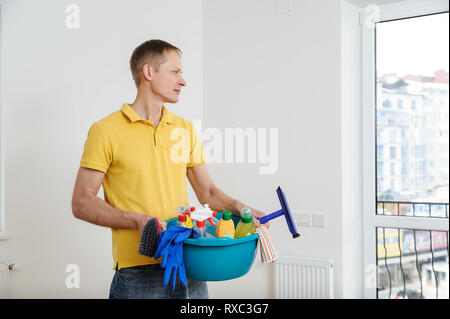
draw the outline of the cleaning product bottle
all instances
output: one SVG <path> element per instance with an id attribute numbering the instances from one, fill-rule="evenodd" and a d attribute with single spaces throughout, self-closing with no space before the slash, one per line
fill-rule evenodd
<path id="1" fill-rule="evenodd" d="M 177 222 L 177 226 L 183 227 L 187 227 L 186 222 L 186 215 L 182 215 L 184 214 L 180 215 L 179 214 Z"/>
<path id="2" fill-rule="evenodd" d="M 205 210 L 209 210 L 211 212 L 211 216 L 210 219 L 208 219 L 210 223 L 214 225 L 215 226 L 219 225 L 218 224 L 218 219 L 216 218 L 217 212 L 218 211 L 213 210 L 211 211 L 210 207 L 209 209 L 209 204 L 204 204 L 204 206 Z"/>
<path id="3" fill-rule="evenodd" d="M 225 211 L 224 210 L 222 219 L 219 220 L 216 230 L 216 236 L 219 237 L 227 237 L 232 239 L 234 238 L 235 230 L 233 221 L 231 218 L 231 212 L 229 211 Z"/>
<path id="4" fill-rule="evenodd" d="M 198 232 L 200 238 L 201 237 L 207 237 L 206 226 L 206 220 L 202 220 L 204 221 L 196 221 L 196 227 L 193 229 Z"/>
<path id="5" fill-rule="evenodd" d="M 177 214 L 186 215 L 186 225 L 182 227 L 193 228 L 193 224 L 191 219 L 190 216 L 191 212 L 195 211 L 195 207 L 191 206 L 179 206 L 175 208 L 175 211 Z"/>
<path id="6" fill-rule="evenodd" d="M 248 236 L 254 234 L 255 230 L 255 225 L 253 221 L 253 217 L 250 209 L 246 207 L 245 206 L 242 210 L 241 218 L 236 227 L 235 234 L 235 238 L 238 238 Z"/>
<path id="7" fill-rule="evenodd" d="M 216 217 L 217 215 L 217 211 L 213 211 L 213 216 L 211 218 L 210 222 L 211 222 L 215 225 L 213 226 L 217 226 L 219 221 Z"/>
<path id="8" fill-rule="evenodd" d="M 190 216 L 191 220 L 201 221 L 203 220 L 207 220 L 210 224 L 212 227 L 216 227 L 218 222 L 219 221 L 215 218 L 217 214 L 217 212 L 210 209 L 208 204 L 203 204 L 205 205 L 196 209 L 193 206 L 193 211 L 191 208 Z"/>
<path id="9" fill-rule="evenodd" d="M 186 218 L 186 226 L 183 226 L 189 228 L 193 228 L 193 223 L 191 219 L 190 220 L 190 216 L 189 213 L 185 213 L 187 214 L 184 214 Z"/>

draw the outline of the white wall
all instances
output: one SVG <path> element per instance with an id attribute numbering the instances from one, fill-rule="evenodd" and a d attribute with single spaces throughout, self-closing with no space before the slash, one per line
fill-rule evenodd
<path id="1" fill-rule="evenodd" d="M 65 3 L 58 1 L 1 1 L 1 20 L 2 74 L 1 100 L 5 155 L 6 219 L 10 240 L 0 242 L 0 258 L 20 262 L 23 267 L 12 275 L 12 298 L 106 298 L 112 276 L 111 240 L 109 230 L 74 219 L 71 213 L 70 202 L 77 169 L 87 131 L 92 122 L 120 108 L 122 102 L 131 101 L 135 93 L 127 63 L 134 47 L 150 38 L 162 38 L 183 49 L 184 74 L 188 83 L 179 104 L 170 106 L 171 110 L 191 120 L 203 118 L 202 128 L 217 127 L 223 134 L 225 128 L 278 128 L 278 169 L 275 174 L 259 175 L 260 164 L 208 164 L 215 183 L 231 196 L 268 213 L 280 209 L 275 190 L 281 184 L 293 212 L 322 213 L 326 218 L 325 228 L 300 227 L 301 238 L 293 240 L 282 218 L 271 221 L 271 237 L 280 255 L 326 258 L 335 260 L 335 293 L 337 297 L 358 296 L 362 275 L 350 276 L 352 271 L 361 272 L 358 247 L 344 246 L 360 237 L 357 212 L 359 203 L 353 201 L 352 192 L 358 185 L 358 159 L 343 151 L 358 151 L 358 123 L 351 122 L 358 118 L 358 97 L 356 91 L 358 67 L 351 60 L 358 59 L 354 9 L 340 0 L 293 0 L 291 14 L 276 14 L 274 0 L 140 1 L 115 2 L 99 1 L 77 1 L 81 11 L 81 29 L 70 30 L 65 27 Z M 273 298 L 273 264 L 261 264 L 258 256 L 250 273 L 242 278 L 218 283 L 209 283 L 211 298 Z M 65 289 L 65 265 L 74 263 L 81 267 L 81 289 Z"/>
<path id="2" fill-rule="evenodd" d="M 145 0 L 123 1 L 76 1 L 80 9 L 80 29 L 67 29 L 65 23 L 67 1 L 1 1 L 2 60 L 1 64 L 2 86 L 1 90 L 2 126 L 4 137 L 6 229 L 10 237 L 8 241 L 0 241 L 0 258 L 23 265 L 17 272 L 12 272 L 10 298 L 107 298 L 112 275 L 111 233 L 109 229 L 89 224 L 74 218 L 71 211 L 71 197 L 84 142 L 90 125 L 95 121 L 119 109 L 123 102 L 133 102 L 135 91 L 128 63 L 133 49 L 147 39 L 161 38 L 181 48 L 183 52 L 183 65 L 188 85 L 179 104 L 168 106 L 174 112 L 189 119 L 201 118 L 203 102 L 202 12 L 200 0 L 149 1 Z M 80 289 L 67 289 L 65 284 L 67 264 L 77 264 L 80 268 Z"/>

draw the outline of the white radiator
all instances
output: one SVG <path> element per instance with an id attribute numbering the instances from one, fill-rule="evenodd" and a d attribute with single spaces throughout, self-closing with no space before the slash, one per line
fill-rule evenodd
<path id="1" fill-rule="evenodd" d="M 7 299 L 8 297 L 8 291 L 9 281 L 8 283 L 9 275 L 9 266 L 5 263 L 0 263 L 0 299 Z"/>
<path id="2" fill-rule="evenodd" d="M 320 259 L 292 257 L 280 257 L 275 262 L 275 269 L 274 273 L 275 279 L 275 298 L 280 299 L 334 299 L 334 275 L 333 261 Z"/>

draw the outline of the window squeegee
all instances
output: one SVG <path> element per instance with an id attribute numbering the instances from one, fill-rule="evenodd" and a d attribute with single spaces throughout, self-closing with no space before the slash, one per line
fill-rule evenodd
<path id="1" fill-rule="evenodd" d="M 265 216 L 259 219 L 260 223 L 263 224 L 271 220 L 280 216 L 284 215 L 285 218 L 290 231 L 294 239 L 300 236 L 298 232 L 295 220 L 290 210 L 285 196 L 279 185 L 277 189 L 276 190 L 282 209 L 273 213 Z"/>

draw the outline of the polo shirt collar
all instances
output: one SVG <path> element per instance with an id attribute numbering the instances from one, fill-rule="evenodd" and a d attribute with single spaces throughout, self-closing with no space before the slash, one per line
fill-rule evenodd
<path id="1" fill-rule="evenodd" d="M 122 112 L 128 117 L 131 122 L 136 122 L 140 120 L 143 120 L 136 112 L 128 103 L 124 103 L 121 109 Z M 173 113 L 171 112 L 163 105 L 162 110 L 162 117 L 160 122 L 163 122 L 168 124 L 172 124 L 175 122 L 175 118 Z"/>

